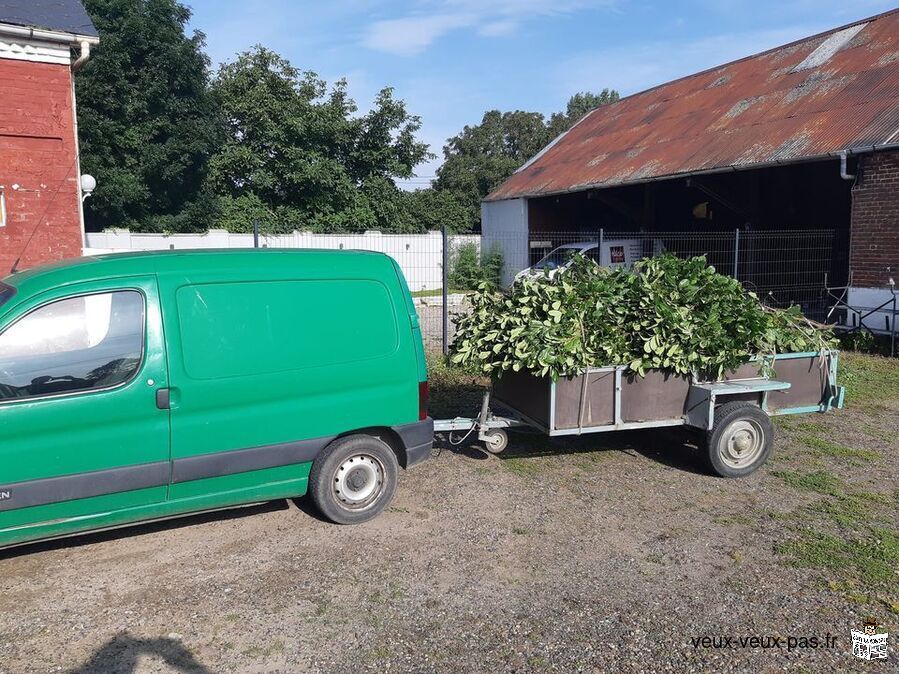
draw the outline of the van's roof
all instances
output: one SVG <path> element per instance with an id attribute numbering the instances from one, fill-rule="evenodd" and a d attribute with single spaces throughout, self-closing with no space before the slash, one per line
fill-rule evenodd
<path id="1" fill-rule="evenodd" d="M 60 285 L 93 279 L 122 277 L 160 272 L 195 272 L 200 270 L 220 268 L 223 262 L 232 265 L 264 264 L 268 268 L 276 261 L 281 264 L 291 264 L 314 257 L 319 262 L 329 262 L 328 258 L 345 262 L 347 258 L 368 256 L 387 257 L 384 253 L 369 251 L 321 249 L 192 249 L 112 253 L 75 258 L 40 266 L 10 275 L 3 279 L 3 283 L 18 288 L 28 285 Z"/>

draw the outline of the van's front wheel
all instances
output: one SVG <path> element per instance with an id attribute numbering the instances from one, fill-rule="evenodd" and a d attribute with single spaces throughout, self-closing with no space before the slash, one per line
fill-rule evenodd
<path id="1" fill-rule="evenodd" d="M 391 448 L 377 438 L 365 435 L 355 435 L 338 439 L 325 448 L 314 462 L 310 475 L 310 493 L 314 502 L 325 517 L 338 524 L 354 524 L 367 521 L 375 517 L 391 502 L 396 489 L 398 473 L 397 459 Z"/>

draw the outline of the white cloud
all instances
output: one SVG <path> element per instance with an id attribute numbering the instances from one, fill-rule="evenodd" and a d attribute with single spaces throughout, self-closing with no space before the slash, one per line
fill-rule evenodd
<path id="1" fill-rule="evenodd" d="M 515 32 L 518 27 L 518 22 L 510 20 L 500 20 L 496 21 L 491 21 L 479 27 L 478 34 L 486 37 L 495 37 L 509 35 Z"/>
<path id="2" fill-rule="evenodd" d="M 472 14 L 443 14 L 414 16 L 378 21 L 371 25 L 364 40 L 364 45 L 372 49 L 403 56 L 410 56 L 421 52 L 435 40 L 451 30 L 472 25 L 476 19 Z"/>
<path id="3" fill-rule="evenodd" d="M 420 10 L 400 17 L 376 21 L 368 27 L 362 42 L 368 48 L 402 56 L 410 56 L 418 54 L 447 33 L 461 29 L 474 29 L 480 35 L 487 37 L 496 37 L 512 34 L 522 22 L 531 18 L 565 14 L 584 9 L 614 5 L 618 0 L 495 0 L 488 2 L 481 0 L 425 0 Z"/>
<path id="4" fill-rule="evenodd" d="M 555 73 L 559 93 L 567 95 L 572 91 L 595 90 L 605 87 L 613 88 L 625 95 L 636 93 L 660 84 L 766 50 L 825 30 L 828 26 L 802 24 L 773 30 L 717 35 L 689 42 L 676 43 L 667 41 L 632 43 L 618 47 L 581 53 L 560 63 Z"/>

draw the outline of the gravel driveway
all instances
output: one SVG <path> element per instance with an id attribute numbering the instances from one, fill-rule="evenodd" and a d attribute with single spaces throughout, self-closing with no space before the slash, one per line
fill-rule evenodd
<path id="1" fill-rule="evenodd" d="M 858 356 L 850 360 L 850 408 L 837 414 L 783 420 L 775 460 L 750 478 L 732 481 L 706 476 L 681 432 L 625 433 L 556 442 L 536 435 L 517 435 L 502 458 L 488 455 L 475 444 L 443 447 L 438 456 L 404 475 L 393 507 L 372 523 L 342 528 L 321 521 L 305 501 L 275 503 L 0 552 L 0 672 L 337 672 L 662 671 L 757 672 L 896 671 L 899 614 L 899 362 Z M 890 662 L 861 663 L 850 654 L 850 633 L 871 615 L 891 634 Z M 435 377 L 435 413 L 449 414 L 477 403 L 477 384 L 456 375 Z"/>

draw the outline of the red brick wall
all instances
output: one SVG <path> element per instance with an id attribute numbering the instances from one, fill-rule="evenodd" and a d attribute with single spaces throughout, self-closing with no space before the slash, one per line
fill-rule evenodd
<path id="1" fill-rule="evenodd" d="M 850 266 L 852 273 L 852 285 L 859 287 L 885 287 L 891 275 L 899 284 L 899 152 L 865 155 L 859 163 L 859 178 L 852 191 Z"/>
<path id="2" fill-rule="evenodd" d="M 19 270 L 45 262 L 82 255 L 82 238 L 78 205 L 76 152 L 70 67 L 6 59 L 0 59 L 0 185 L 4 186 L 8 224 L 0 229 L 0 278 L 6 276 L 33 231 L 34 236 L 22 255 Z"/>

